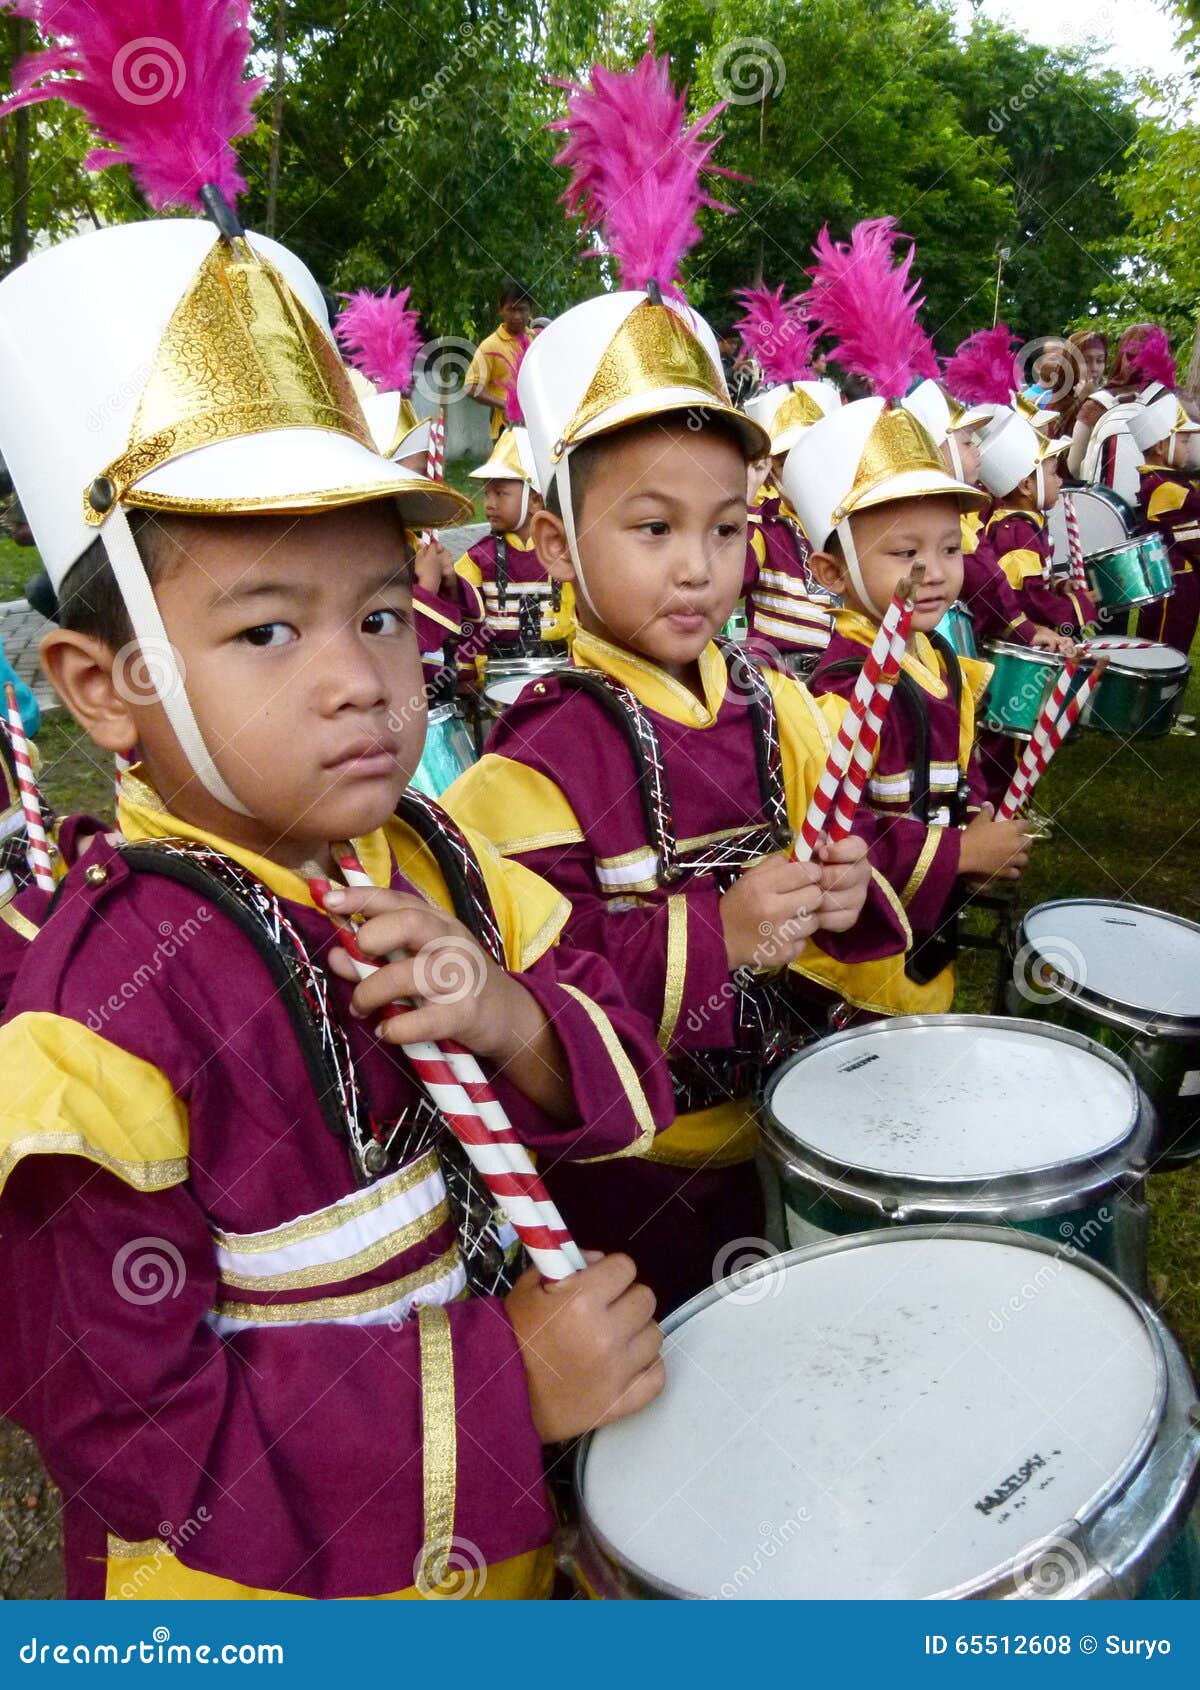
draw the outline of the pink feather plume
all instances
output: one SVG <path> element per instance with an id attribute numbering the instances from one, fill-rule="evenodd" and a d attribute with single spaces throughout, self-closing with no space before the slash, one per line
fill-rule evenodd
<path id="1" fill-rule="evenodd" d="M 364 289 L 343 296 L 348 302 L 335 323 L 335 334 L 347 360 L 383 391 L 409 393 L 412 388 L 414 361 L 423 343 L 418 312 L 408 306 L 411 289 L 405 288 L 394 293 L 389 289 L 378 295 Z"/>
<path id="2" fill-rule="evenodd" d="M 524 415 L 519 401 L 517 387 L 519 373 L 530 343 L 526 336 L 519 347 L 516 359 L 506 383 L 505 419 L 512 426 L 524 426 Z"/>
<path id="3" fill-rule="evenodd" d="M 1126 364 L 1136 378 L 1144 384 L 1159 383 L 1172 391 L 1177 385 L 1177 366 L 1171 351 L 1168 336 L 1159 325 L 1150 325 L 1136 342 L 1126 349 Z"/>
<path id="4" fill-rule="evenodd" d="M 736 296 L 745 308 L 745 315 L 734 325 L 740 334 L 744 356 L 755 359 L 768 383 L 786 383 L 811 377 L 810 361 L 818 338 L 806 316 L 800 295 L 784 300 L 782 285 L 773 291 L 761 283 L 737 290 Z"/>
<path id="5" fill-rule="evenodd" d="M 944 385 L 953 397 L 969 405 L 988 404 L 1009 405 L 1014 389 L 1021 384 L 1016 359 L 1016 338 L 1007 324 L 999 323 L 993 328 L 978 331 L 963 340 L 945 366 L 942 378 Z"/>
<path id="6" fill-rule="evenodd" d="M 719 137 L 703 134 L 725 107 L 717 104 L 689 126 L 686 120 L 686 90 L 677 93 L 671 84 L 668 57 L 657 58 L 649 50 L 632 70 L 618 73 L 594 64 L 588 85 L 557 82 L 568 91 L 567 116 L 548 125 L 569 135 L 555 162 L 570 169 L 573 178 L 562 197 L 570 215 L 578 215 L 585 230 L 598 230 L 604 243 L 587 256 L 613 255 L 623 288 L 637 290 L 653 279 L 663 288 L 678 288 L 680 260 L 701 238 L 696 214 L 704 204 L 726 212 L 734 209 L 710 197 L 700 185 L 703 174 L 732 175 L 709 162 Z"/>
<path id="7" fill-rule="evenodd" d="M 232 142 L 254 130 L 251 105 L 264 83 L 244 76 L 250 48 L 250 0 L 10 0 L 6 10 L 32 20 L 53 45 L 20 61 L 13 69 L 14 94 L 0 105 L 0 116 L 58 96 L 79 109 L 106 145 L 93 151 L 85 162 L 94 170 L 126 163 L 154 209 L 185 205 L 200 210 L 199 189 L 213 182 L 232 203 L 246 190 Z"/>
<path id="8" fill-rule="evenodd" d="M 919 281 L 910 281 L 913 247 L 897 261 L 893 250 L 903 237 L 891 216 L 857 223 L 848 242 L 835 242 L 824 227 L 813 248 L 816 263 L 809 271 L 812 282 L 803 302 L 818 331 L 835 339 L 830 355 L 848 369 L 868 379 L 877 395 L 893 401 L 905 395 L 918 378 L 940 374 L 932 344 L 919 323 L 917 313 L 923 302 Z"/>

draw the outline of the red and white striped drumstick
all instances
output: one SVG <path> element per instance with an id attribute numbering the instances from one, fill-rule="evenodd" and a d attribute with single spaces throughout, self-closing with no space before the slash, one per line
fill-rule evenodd
<path id="1" fill-rule="evenodd" d="M 48 842 L 43 823 L 40 796 L 33 770 L 30 750 L 18 704 L 15 688 L 11 683 L 5 683 L 7 718 L 27 836 L 27 859 L 37 887 L 52 893 L 55 887 Z"/>
<path id="2" fill-rule="evenodd" d="M 1011 820 L 1028 800 L 1037 782 L 1074 725 L 1108 665 L 1108 658 L 1103 656 L 1066 704 L 1062 703 L 1079 667 L 1079 660 L 1067 665 L 1039 718 L 1028 746 L 996 813 L 996 820 Z M 1061 700 L 1057 712 L 1050 713 L 1056 696 Z"/>
<path id="3" fill-rule="evenodd" d="M 426 474 L 429 479 L 442 481 L 444 473 L 445 438 L 445 415 L 444 408 L 440 408 L 431 418 L 429 441 L 427 452 Z M 422 532 L 422 544 L 431 544 L 438 540 L 437 530 L 427 529 Z"/>
<path id="4" fill-rule="evenodd" d="M 401 1046 L 416 1075 L 449 1125 L 540 1272 L 548 1279 L 562 1279 L 587 1265 L 539 1177 L 528 1150 L 518 1138 L 503 1107 L 473 1054 L 454 1041 L 425 1041 Z M 353 932 L 334 918 L 340 938 L 361 979 L 377 971 L 379 965 L 363 956 Z M 352 854 L 338 859 L 350 884 L 373 886 Z M 310 881 L 314 897 L 323 908 L 327 882 Z"/>
<path id="5" fill-rule="evenodd" d="M 810 861 L 823 831 L 829 826 L 831 839 L 845 837 L 877 751 L 881 727 L 905 650 L 914 611 L 913 593 L 923 576 L 924 566 L 918 563 L 898 586 L 876 634 L 793 848 L 793 861 Z M 850 779 L 851 795 L 842 802 L 843 783 L 852 764 L 857 764 Z"/>
<path id="6" fill-rule="evenodd" d="M 1078 517 L 1073 498 L 1069 493 L 1061 494 L 1068 541 L 1071 585 L 1077 589 L 1086 590 L 1087 582 L 1081 533 Z"/>
<path id="7" fill-rule="evenodd" d="M 1119 638 L 1111 636 L 1103 636 L 1104 643 L 1095 654 L 1098 656 L 1120 650 L 1153 650 L 1158 642 L 1136 638 Z M 1085 643 L 1083 649 L 1090 655 L 1093 651 L 1093 644 Z"/>

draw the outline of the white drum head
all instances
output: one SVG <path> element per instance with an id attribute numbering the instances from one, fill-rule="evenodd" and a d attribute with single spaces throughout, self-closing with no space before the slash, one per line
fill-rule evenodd
<path id="1" fill-rule="evenodd" d="M 583 1498 L 588 1522 L 627 1565 L 677 1593 L 713 1598 L 918 1598 L 949 1592 L 1026 1561 L 1031 1548 L 1108 1494 L 1117 1475 L 1146 1448 L 1162 1414 L 1162 1354 L 1133 1301 L 1087 1270 L 1014 1243 L 898 1234 L 796 1261 L 698 1311 L 667 1336 L 667 1389 L 650 1408 L 593 1436 L 583 1469 Z M 1084 1572 L 1078 1550 L 1069 1541 L 1056 1556 L 1073 1578 Z"/>
<path id="2" fill-rule="evenodd" d="M 1098 1054 L 1016 1021 L 989 1024 L 882 1026 L 818 1045 L 789 1064 L 770 1092 L 770 1110 L 786 1135 L 840 1164 L 892 1176 L 980 1180 L 1056 1166 L 1099 1154 L 1128 1136 L 1136 1125 L 1138 1104 L 1134 1082 Z"/>
<path id="3" fill-rule="evenodd" d="M 521 675 L 495 681 L 487 684 L 484 689 L 486 698 L 495 705 L 505 707 L 515 702 L 526 688 L 536 677 L 531 675 Z"/>
<path id="4" fill-rule="evenodd" d="M 1177 671 L 1187 667 L 1187 657 L 1174 648 L 1156 643 L 1145 648 L 1124 645 L 1119 636 L 1102 636 L 1088 641 L 1088 652 L 1097 657 L 1109 653 L 1115 665 L 1123 669 L 1132 669 L 1151 675 Z"/>
<path id="5" fill-rule="evenodd" d="M 1024 937 L 1059 974 L 1080 988 L 1152 1019 L 1156 1014 L 1188 1019 L 1200 1017 L 1200 927 L 1159 912 L 1119 903 L 1077 901 L 1037 907 L 1024 919 Z"/>

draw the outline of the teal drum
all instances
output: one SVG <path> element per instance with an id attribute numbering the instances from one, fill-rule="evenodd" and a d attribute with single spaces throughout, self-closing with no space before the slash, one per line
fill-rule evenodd
<path id="1" fill-rule="evenodd" d="M 739 604 L 730 617 L 722 630 L 723 637 L 740 644 L 745 644 L 749 637 L 749 629 L 747 613 L 743 605 Z"/>
<path id="2" fill-rule="evenodd" d="M 936 626 L 935 631 L 946 639 L 958 656 L 974 659 L 978 656 L 973 619 L 965 604 L 956 600 L 945 613 Z"/>
<path id="3" fill-rule="evenodd" d="M 1080 719 L 1085 728 L 1127 739 L 1158 738 L 1168 733 L 1182 706 L 1191 673 L 1191 664 L 1184 654 L 1168 646 L 1152 642 L 1129 642 L 1117 636 L 1102 636 L 1089 641 L 1088 652 L 1093 659 L 1107 654 L 1110 664 L 1092 694 Z"/>
<path id="4" fill-rule="evenodd" d="M 1126 610 L 1158 602 L 1166 594 L 1153 585 L 1143 559 L 1142 541 L 1134 537 L 1118 547 L 1086 557 L 1086 570 L 1092 593 L 1099 605 L 1109 611 Z"/>
<path id="5" fill-rule="evenodd" d="M 703 1292 L 664 1322 L 665 1389 L 650 1406 L 583 1439 L 575 1461 L 575 1524 L 561 1547 L 583 1593 L 604 1599 L 831 1600 L 1196 1598 L 1194 1503 L 1200 1480 L 1200 1401 L 1186 1359 L 1159 1315 L 1108 1270 L 1084 1257 L 1064 1262 L 1046 1240 L 954 1225 L 860 1234 L 767 1259 Z M 1040 1622 L 1025 1629 L 1058 1632 L 1063 1626 Z"/>
<path id="6" fill-rule="evenodd" d="M 1200 1157 L 1200 926 L 1175 915 L 1139 905 L 1093 899 L 1067 899 L 1038 905 L 1025 915 L 1018 931 L 1006 1006 L 1018 1013 L 1083 1033 L 1122 1055 L 1153 1107 L 1158 1123 L 1150 1154 L 1151 1169 L 1177 1167 Z"/>
<path id="7" fill-rule="evenodd" d="M 1013 738 L 1028 740 L 1031 736 L 1043 703 L 1056 683 L 1064 665 L 1064 659 L 1058 654 L 1000 641 L 985 646 L 985 656 L 993 666 L 993 673 L 983 702 L 981 726 Z"/>
<path id="8" fill-rule="evenodd" d="M 798 1246 L 831 1235 L 913 1224 L 969 1222 L 1016 1228 L 1048 1237 L 1063 1253 L 1092 1255 L 1142 1292 L 1146 1281 L 1146 1211 L 1143 1189 L 1155 1124 L 1129 1068 L 1116 1054 L 1081 1034 L 1008 1017 L 907 1016 L 838 1033 L 800 1052 L 777 1072 L 765 1093 L 764 1147 L 780 1184 L 787 1239 Z"/>
<path id="9" fill-rule="evenodd" d="M 1147 534 L 1139 537 L 1138 543 L 1142 566 L 1148 582 L 1155 591 L 1157 599 L 1161 599 L 1170 595 L 1174 588 L 1174 580 L 1168 548 L 1159 534 Z"/>
<path id="10" fill-rule="evenodd" d="M 438 799 L 460 774 L 464 773 L 476 760 L 474 741 L 469 729 L 455 704 L 445 704 L 430 710 L 427 719 L 425 746 L 420 763 L 411 783 L 417 790 L 434 799 Z"/>

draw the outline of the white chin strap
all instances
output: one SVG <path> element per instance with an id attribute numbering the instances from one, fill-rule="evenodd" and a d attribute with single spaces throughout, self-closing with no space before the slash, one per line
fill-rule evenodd
<path id="1" fill-rule="evenodd" d="M 966 481 L 959 445 L 954 432 L 952 431 L 947 434 L 947 441 L 953 474 L 960 481 Z"/>
<path id="2" fill-rule="evenodd" d="M 1036 501 L 1038 509 L 1044 509 L 1046 492 L 1045 483 L 1044 463 L 1040 458 L 1035 467 L 1035 493 Z"/>
<path id="3" fill-rule="evenodd" d="M 576 573 L 576 589 L 593 616 L 600 620 L 599 614 L 588 590 L 578 549 L 569 470 L 569 456 L 564 454 L 554 473 L 554 484 L 557 490 L 561 517 L 566 537 L 569 555 Z"/>
<path id="4" fill-rule="evenodd" d="M 881 618 L 882 614 L 872 599 L 866 588 L 853 538 L 849 518 L 844 518 L 837 526 L 835 531 L 840 542 L 844 560 L 857 596 L 862 606 L 873 615 Z"/>
<path id="5" fill-rule="evenodd" d="M 208 751 L 195 718 L 175 656 L 124 509 L 117 504 L 106 518 L 100 533 L 141 654 L 141 660 L 187 762 L 208 793 L 225 807 L 243 816 L 251 814 L 224 782 Z"/>
<path id="6" fill-rule="evenodd" d="M 524 527 L 529 515 L 530 493 L 530 487 L 527 482 L 523 482 L 519 519 L 517 525 L 518 532 Z"/>
<path id="7" fill-rule="evenodd" d="M 1167 467 L 1178 467 L 1177 462 L 1177 454 L 1176 450 L 1179 439 L 1178 433 L 1174 433 L 1168 437 L 1166 463 Z"/>

